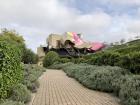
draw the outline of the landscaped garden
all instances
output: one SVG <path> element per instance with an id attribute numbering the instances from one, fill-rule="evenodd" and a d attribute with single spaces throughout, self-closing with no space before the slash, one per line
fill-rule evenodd
<path id="1" fill-rule="evenodd" d="M 23 105 L 27 103 L 31 100 L 31 94 L 32 92 L 36 92 L 39 85 L 38 79 L 45 70 L 45 68 L 41 67 L 39 67 L 36 65 L 37 61 L 37 55 L 32 51 L 26 47 L 24 40 L 20 35 L 12 31 L 7 31 L 9 30 L 4 29 L 0 35 L 0 105 Z"/>
<path id="2" fill-rule="evenodd" d="M 57 62 L 48 65 L 48 68 L 54 69 L 58 69 L 62 70 L 70 77 L 74 78 L 86 87 L 95 90 L 107 92 L 112 93 L 118 97 L 120 98 L 122 105 L 140 105 L 140 40 L 136 40 L 134 41 L 128 42 L 124 44 L 111 47 L 103 51 L 93 54 L 88 55 L 81 58 L 77 58 L 67 59 L 61 58 L 57 59 Z M 55 52 L 49 52 L 50 55 Z"/>
<path id="3" fill-rule="evenodd" d="M 48 52 L 44 58 L 43 63 L 44 67 L 51 69 L 57 69 L 62 70 L 70 77 L 74 78 L 87 88 L 99 91 L 107 92 L 112 94 L 118 97 L 121 101 L 122 105 L 140 105 L 140 48 L 140 40 L 137 40 L 129 42 L 119 45 L 115 45 L 97 53 L 91 54 L 76 58 L 70 57 L 72 58 L 61 58 L 57 53 L 52 51 Z M 2 31 L 0 38 L 0 105 L 24 105 L 28 103 L 31 99 L 31 93 L 37 92 L 39 85 L 38 78 L 47 70 L 44 68 L 36 65 L 38 58 L 36 54 L 31 50 L 27 48 L 23 38 L 15 32 L 6 30 Z"/>

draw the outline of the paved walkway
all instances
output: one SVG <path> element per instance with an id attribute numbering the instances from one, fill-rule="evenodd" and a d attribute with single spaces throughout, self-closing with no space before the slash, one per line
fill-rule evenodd
<path id="1" fill-rule="evenodd" d="M 118 104 L 119 100 L 118 99 L 106 93 L 104 93 L 96 91 L 91 90 L 86 88 L 73 79 L 66 76 L 66 75 L 63 71 L 57 70 L 47 70 L 39 80 L 40 82 L 40 87 L 38 90 L 38 91 L 33 98 L 31 103 L 29 104 L 32 105 L 120 105 Z"/>

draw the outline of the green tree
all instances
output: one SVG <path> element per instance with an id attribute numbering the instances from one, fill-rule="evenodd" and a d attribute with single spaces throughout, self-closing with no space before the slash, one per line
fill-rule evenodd
<path id="1" fill-rule="evenodd" d="M 38 60 L 38 57 L 31 49 L 25 48 L 23 52 L 24 52 L 23 56 L 22 57 L 22 62 L 26 64 L 36 64 Z"/>
<path id="2" fill-rule="evenodd" d="M 3 29 L 2 30 L 2 31 L 0 35 L 1 35 L 0 40 L 8 41 L 9 42 L 14 43 L 18 45 L 25 45 L 25 41 L 23 37 L 17 33 L 16 32 L 15 30 L 9 30 L 5 28 Z"/>
<path id="3" fill-rule="evenodd" d="M 0 34 L 0 39 L 1 41 L 5 41 L 14 45 L 18 47 L 21 51 L 22 62 L 24 62 L 26 64 L 31 63 L 29 64 L 36 63 L 37 63 L 38 58 L 36 54 L 31 50 L 26 47 L 24 38 L 19 34 L 15 32 L 17 31 L 13 30 L 9 30 L 5 28 L 4 28 Z"/>
<path id="4" fill-rule="evenodd" d="M 24 38 L 19 34 L 15 32 L 17 31 L 13 30 L 9 30 L 5 28 L 0 30 L 2 31 L 0 34 L 0 41 L 5 41 L 9 43 L 13 44 L 18 47 L 21 51 L 21 55 L 23 55 L 22 51 L 23 53 L 23 51 L 26 47 Z"/>

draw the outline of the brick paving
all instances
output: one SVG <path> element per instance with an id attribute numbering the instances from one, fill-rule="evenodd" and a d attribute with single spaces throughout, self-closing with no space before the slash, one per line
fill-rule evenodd
<path id="1" fill-rule="evenodd" d="M 92 90 L 86 88 L 79 83 L 75 80 L 66 76 L 66 75 L 63 71 L 59 70 L 47 70 L 47 72 L 46 72 L 41 76 L 39 80 L 40 84 L 40 88 L 39 88 L 37 93 L 36 93 L 32 99 L 32 100 L 29 105 L 120 105 L 119 103 L 119 99 L 116 98 L 109 94 Z"/>

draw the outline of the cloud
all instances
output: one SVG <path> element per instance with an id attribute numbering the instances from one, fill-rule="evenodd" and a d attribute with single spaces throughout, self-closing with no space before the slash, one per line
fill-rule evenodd
<path id="1" fill-rule="evenodd" d="M 134 19 L 130 17 L 132 16 L 127 16 L 127 14 L 119 15 L 115 16 L 117 15 L 111 16 L 113 15 L 106 12 L 105 12 L 103 7 L 99 6 L 98 8 L 92 10 L 92 6 L 90 6 L 91 10 L 90 11 L 85 13 L 77 7 L 70 6 L 70 2 L 75 3 L 77 2 L 74 0 L 38 0 L 11 0 L 13 1 L 5 0 L 0 0 L 0 14 L 1 12 L 0 21 L 0 28 L 5 28 L 16 29 L 19 33 L 23 35 L 26 41 L 28 47 L 33 49 L 35 52 L 37 47 L 41 44 L 46 44 L 46 40 L 47 36 L 51 33 L 57 33 L 62 34 L 67 31 L 73 31 L 75 32 L 84 34 L 84 36 L 85 40 L 96 41 L 114 41 L 120 38 L 132 36 L 129 34 L 133 32 L 139 31 L 139 19 Z M 100 0 L 102 4 L 102 2 L 108 2 L 112 3 L 123 4 L 131 2 L 130 0 L 120 0 L 123 2 L 120 2 L 116 0 Z M 133 0 L 133 4 L 138 3 L 138 1 Z M 84 4 L 85 3 L 81 1 L 81 5 L 82 3 Z M 93 2 L 89 0 L 88 0 L 88 2 Z M 133 20 L 137 21 L 133 23 Z M 85 7 L 80 7 L 83 8 Z"/>
<path id="2" fill-rule="evenodd" d="M 140 0 L 100 0 L 105 3 L 109 3 L 119 5 L 140 5 Z"/>
<path id="3" fill-rule="evenodd" d="M 81 14 L 81 12 L 75 8 L 66 7 L 63 2 L 61 2 L 58 0 L 42 0 L 38 1 L 30 0 L 14 0 L 11 2 L 7 2 L 10 0 L 4 0 L 0 1 L 0 11 L 1 15 L 0 22 L 2 26 L 1 27 L 15 28 L 18 31 L 22 34 L 23 34 L 26 40 L 29 47 L 33 47 L 35 51 L 35 47 L 39 46 L 40 43 L 46 41 L 42 41 L 47 37 L 49 33 L 54 33 L 52 32 L 59 33 L 63 33 L 66 31 L 73 31 L 80 32 L 86 34 L 95 34 L 101 32 L 107 27 L 108 27 L 111 21 L 111 17 L 107 14 L 103 12 L 94 12 L 90 14 Z"/>

